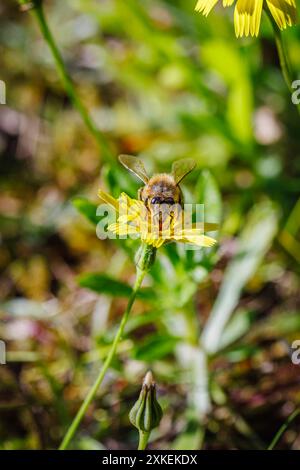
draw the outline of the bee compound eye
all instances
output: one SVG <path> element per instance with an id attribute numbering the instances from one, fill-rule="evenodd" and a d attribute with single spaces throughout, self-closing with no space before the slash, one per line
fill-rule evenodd
<path id="1" fill-rule="evenodd" d="M 175 204 L 175 202 L 173 198 L 168 198 L 163 201 L 167 204 L 171 205 Z"/>
<path id="2" fill-rule="evenodd" d="M 153 197 L 151 201 L 151 204 L 157 204 L 161 202 L 161 199 L 158 197 Z"/>

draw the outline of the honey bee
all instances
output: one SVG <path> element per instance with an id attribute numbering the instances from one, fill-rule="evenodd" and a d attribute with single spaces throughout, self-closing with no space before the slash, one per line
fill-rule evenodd
<path id="1" fill-rule="evenodd" d="M 183 202 L 183 196 L 179 184 L 195 167 L 195 161 L 190 158 L 180 160 L 173 163 L 171 174 L 164 173 L 160 174 L 156 174 L 149 178 L 146 172 L 143 162 L 136 157 L 128 155 L 120 155 L 119 160 L 124 167 L 136 175 L 136 176 L 146 185 L 139 189 L 138 194 L 139 199 L 144 202 L 145 206 L 150 210 L 161 204 L 166 204 L 170 206 L 178 203 L 182 208 Z"/>

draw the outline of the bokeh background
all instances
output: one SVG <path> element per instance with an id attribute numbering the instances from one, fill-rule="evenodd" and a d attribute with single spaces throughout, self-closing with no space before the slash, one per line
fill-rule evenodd
<path id="1" fill-rule="evenodd" d="M 165 413 L 159 428 L 152 433 L 150 447 L 172 449 L 265 449 L 283 422 L 300 404 L 300 366 L 291 362 L 291 344 L 300 337 L 299 291 L 299 236 L 300 213 L 299 190 L 300 119 L 280 71 L 273 35 L 267 17 L 263 15 L 259 38 L 235 39 L 232 8 L 217 6 L 207 19 L 194 12 L 195 0 L 88 0 L 44 1 L 46 16 L 79 95 L 110 144 L 114 161 L 107 161 L 65 93 L 50 52 L 31 13 L 21 12 L 16 1 L 3 0 L 0 6 L 0 79 L 6 83 L 6 105 L 0 105 L 1 211 L 0 265 L 1 269 L 0 339 L 6 341 L 7 363 L 0 366 L 0 448 L 5 449 L 56 448 L 105 358 L 134 280 L 134 254 L 139 243 L 97 239 L 95 230 L 97 190 L 100 186 L 116 196 L 123 190 L 134 196 L 140 183 L 115 162 L 120 152 L 141 156 L 149 172 L 169 170 L 174 159 L 194 157 L 198 168 L 185 181 L 183 187 L 187 202 L 205 203 L 207 221 L 220 223 L 217 249 L 187 252 L 174 244 L 160 250 L 155 266 L 147 278 L 114 361 L 96 398 L 71 445 L 75 449 L 135 449 L 138 437 L 127 416 L 138 395 L 143 375 L 151 367 L 158 385 L 158 396 Z M 300 79 L 300 27 L 296 26 L 283 33 L 295 74 Z M 300 449 L 299 416 L 279 441 L 277 448 Z"/>

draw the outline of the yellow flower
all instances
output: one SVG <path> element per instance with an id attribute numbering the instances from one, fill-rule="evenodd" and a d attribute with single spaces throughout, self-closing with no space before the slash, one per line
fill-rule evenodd
<path id="1" fill-rule="evenodd" d="M 234 18 L 235 32 L 237 37 L 248 36 L 258 36 L 260 24 L 263 5 L 265 1 L 276 23 L 281 30 L 296 23 L 297 19 L 297 13 L 295 0 L 241 0 L 237 0 L 234 13 Z M 207 17 L 209 13 L 219 0 L 198 0 L 195 9 L 200 12 Z M 233 4 L 235 0 L 223 0 L 223 6 L 226 7 Z"/>
<path id="2" fill-rule="evenodd" d="M 149 211 L 142 201 L 130 198 L 127 194 L 123 193 L 116 199 L 99 189 L 98 194 L 101 200 L 114 208 L 117 214 L 117 222 L 109 225 L 107 230 L 120 236 L 135 236 L 141 239 L 145 243 L 157 249 L 165 243 L 173 241 L 207 247 L 213 246 L 217 241 L 212 238 L 204 235 L 204 231 L 212 231 L 217 229 L 218 225 L 211 223 L 198 223 L 194 224 L 188 221 L 183 209 L 177 205 L 171 207 L 170 210 Z"/>

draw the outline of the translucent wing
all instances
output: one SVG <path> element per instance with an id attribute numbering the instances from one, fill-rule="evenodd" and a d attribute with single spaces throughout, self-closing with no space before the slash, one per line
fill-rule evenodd
<path id="1" fill-rule="evenodd" d="M 136 157 L 128 155 L 120 155 L 119 157 L 119 161 L 121 162 L 124 167 L 133 173 L 137 176 L 146 184 L 148 183 L 149 179 L 142 161 Z"/>
<path id="2" fill-rule="evenodd" d="M 195 161 L 191 158 L 187 158 L 189 159 L 185 159 L 174 162 L 172 166 L 172 173 L 176 182 L 176 184 L 179 184 L 182 179 L 187 175 L 194 169 L 196 165 Z"/>

